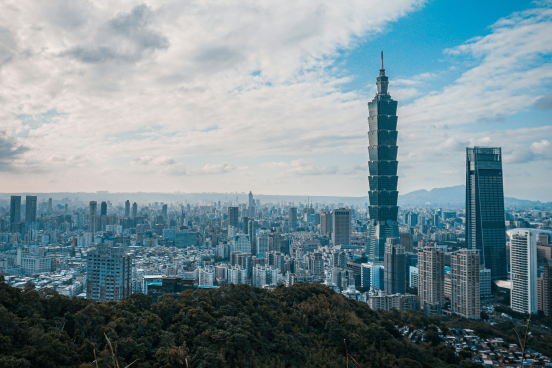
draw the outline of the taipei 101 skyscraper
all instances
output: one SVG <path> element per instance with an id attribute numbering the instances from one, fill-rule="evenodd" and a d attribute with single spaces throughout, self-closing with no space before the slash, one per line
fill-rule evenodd
<path id="1" fill-rule="evenodd" d="M 381 57 L 381 67 L 379 76 L 377 80 L 377 94 L 372 101 L 368 102 L 369 114 L 368 120 L 369 128 L 368 136 L 369 140 L 368 150 L 369 154 L 369 200 L 370 204 L 369 209 L 370 222 L 368 230 L 367 258 L 372 261 L 384 261 L 386 238 L 399 238 L 399 233 L 397 220 L 398 210 L 397 202 L 398 198 L 397 186 L 398 182 L 397 169 L 398 165 L 397 156 L 397 101 L 393 100 L 388 92 L 388 78 L 385 74 L 382 50 Z"/>

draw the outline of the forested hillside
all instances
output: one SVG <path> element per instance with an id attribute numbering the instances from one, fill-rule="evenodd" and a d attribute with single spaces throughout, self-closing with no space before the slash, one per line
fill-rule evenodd
<path id="1" fill-rule="evenodd" d="M 399 321 L 404 324 L 428 325 L 431 321 L 419 313 L 374 312 L 364 303 L 344 298 L 325 286 L 301 283 L 290 287 L 279 287 L 272 292 L 245 285 L 228 285 L 215 290 L 201 290 L 163 297 L 158 303 L 152 303 L 150 297 L 137 293 L 119 302 L 98 303 L 76 298 L 68 298 L 50 290 L 35 291 L 30 284 L 23 290 L 9 287 L 0 275 L 0 368 L 35 367 L 96 367 L 95 353 L 100 367 L 114 366 L 113 359 L 105 335 L 109 338 L 121 368 L 135 361 L 132 367 L 229 367 L 347 367 L 345 348 L 358 365 L 349 359 L 349 367 L 454 367 L 460 365 L 451 348 L 432 347 L 427 344 L 413 344 L 404 338 L 393 325 Z"/>

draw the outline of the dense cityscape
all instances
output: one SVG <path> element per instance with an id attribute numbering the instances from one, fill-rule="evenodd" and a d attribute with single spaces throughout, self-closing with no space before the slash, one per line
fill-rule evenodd
<path id="1" fill-rule="evenodd" d="M 179 294 L 187 290 L 215 289 L 227 284 L 245 284 L 271 291 L 282 285 L 288 287 L 301 282 L 324 285 L 345 296 L 366 304 L 373 310 L 422 311 L 427 317 L 449 315 L 495 323 L 518 316 L 539 315 L 552 316 L 552 208 L 505 208 L 503 189 L 502 153 L 499 147 L 466 147 L 466 204 L 464 208 L 430 203 L 420 207 L 398 206 L 397 175 L 397 102 L 389 95 L 382 54 L 376 96 L 368 104 L 369 169 L 367 201 L 363 205 L 332 202 L 286 202 L 263 203 L 252 194 L 227 194 L 228 200 L 158 202 L 138 203 L 130 195 L 123 203 L 106 200 L 107 192 L 97 192 L 97 200 L 84 201 L 70 195 L 62 200 L 31 195 L 13 195 L 0 203 L 0 271 L 6 283 L 17 288 L 52 289 L 62 295 L 101 302 L 118 301 L 137 293 L 148 295 L 155 301 L 168 294 Z M 552 360 L 537 351 L 526 351 L 516 344 L 507 344 L 499 337 L 479 338 L 468 328 L 446 333 L 438 330 L 438 343 L 453 347 L 456 354 L 470 353 L 474 362 L 489 366 L 527 361 L 550 367 Z M 431 330 L 396 326 L 412 341 L 430 339 Z"/>

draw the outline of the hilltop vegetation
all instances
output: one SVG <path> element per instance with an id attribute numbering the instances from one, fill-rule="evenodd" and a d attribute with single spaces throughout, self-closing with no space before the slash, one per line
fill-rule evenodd
<path id="1" fill-rule="evenodd" d="M 153 368 L 186 367 L 186 360 L 189 367 L 346 367 L 345 339 L 347 351 L 363 367 L 457 367 L 461 365 L 452 349 L 427 343 L 413 344 L 403 337 L 395 327 L 394 322 L 419 326 L 430 325 L 431 321 L 420 313 L 374 312 L 364 303 L 348 299 L 324 286 L 302 283 L 289 287 L 279 287 L 272 292 L 245 285 L 228 285 L 215 290 L 201 290 L 163 297 L 156 303 L 152 303 L 151 297 L 141 294 L 134 294 L 119 302 L 99 303 L 81 299 L 65 297 L 52 290 L 35 291 L 31 284 L 23 290 L 9 287 L 0 275 L 0 368 L 37 367 L 96 367 L 94 351 L 101 367 L 113 366 L 112 357 L 105 336 L 110 338 L 121 368 L 135 361 L 132 367 Z M 349 367 L 358 366 L 350 359 Z"/>

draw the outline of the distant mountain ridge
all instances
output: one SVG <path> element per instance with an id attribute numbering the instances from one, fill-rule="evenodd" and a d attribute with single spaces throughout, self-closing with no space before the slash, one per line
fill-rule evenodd
<path id="1" fill-rule="evenodd" d="M 399 196 L 399 205 L 420 205 L 428 203 L 435 204 L 465 204 L 465 185 L 459 185 L 457 186 L 442 188 L 435 188 L 429 191 L 424 189 L 418 190 Z"/>
<path id="2" fill-rule="evenodd" d="M 429 191 L 424 189 L 411 192 L 400 196 L 398 201 L 400 206 L 419 205 L 429 204 L 438 205 L 465 206 L 465 196 L 466 188 L 464 184 L 456 186 L 441 188 L 435 188 Z M 537 201 L 524 200 L 510 197 L 505 197 L 505 207 L 548 207 L 552 206 L 552 202 L 545 203 Z"/>

